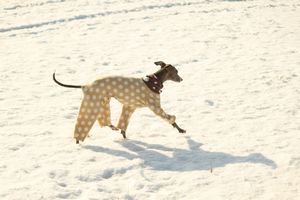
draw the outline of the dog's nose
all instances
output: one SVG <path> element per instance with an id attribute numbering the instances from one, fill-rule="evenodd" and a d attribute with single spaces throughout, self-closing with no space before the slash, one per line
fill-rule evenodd
<path id="1" fill-rule="evenodd" d="M 180 76 L 180 82 L 183 81 L 183 80 Z"/>

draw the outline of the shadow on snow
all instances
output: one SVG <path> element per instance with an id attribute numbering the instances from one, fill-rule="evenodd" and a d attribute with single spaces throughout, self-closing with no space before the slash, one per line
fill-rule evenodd
<path id="1" fill-rule="evenodd" d="M 151 144 L 139 141 L 133 140 L 127 140 L 119 142 L 127 151 L 117 150 L 96 146 L 88 145 L 83 147 L 96 152 L 104 153 L 115 156 L 125 158 L 130 160 L 137 159 L 141 159 L 144 161 L 144 165 L 149 167 L 154 170 L 167 171 L 181 171 L 204 170 L 208 170 L 216 168 L 223 167 L 229 164 L 242 163 L 247 163 L 260 164 L 272 167 L 274 170 L 277 166 L 275 162 L 267 158 L 260 153 L 254 153 L 247 156 L 235 156 L 227 153 L 219 152 L 212 152 L 201 149 L 202 144 L 195 141 L 189 137 L 185 137 L 187 141 L 189 148 L 187 149 L 171 148 L 158 144 Z M 160 152 L 166 152 L 173 153 L 171 157 L 166 155 Z"/>

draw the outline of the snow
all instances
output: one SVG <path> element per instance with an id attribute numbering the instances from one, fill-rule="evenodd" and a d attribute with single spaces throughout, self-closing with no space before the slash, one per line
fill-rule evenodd
<path id="1" fill-rule="evenodd" d="M 84 0 L 11 0 L 0 3 L 0 156 L 0 199 L 128 199 L 228 199 L 297 200 L 300 196 L 300 97 L 300 2 L 296 0 L 268 0 L 262 1 L 222 0 L 176 1 L 141 0 L 100 1 Z M 162 95 L 162 104 L 167 113 L 176 115 L 178 125 L 187 130 L 185 135 L 181 134 L 146 108 L 134 112 L 127 131 L 128 140 L 123 140 L 121 135 L 95 124 L 88 138 L 80 145 L 75 144 L 73 133 L 82 94 L 81 90 L 58 87 L 52 80 L 52 73 L 56 71 L 58 80 L 75 85 L 87 83 L 99 76 L 118 75 L 142 77 L 159 69 L 152 62 L 162 60 L 177 67 L 183 83 L 166 82 Z M 112 101 L 112 117 L 115 124 L 119 116 L 121 107 L 117 101 Z"/>

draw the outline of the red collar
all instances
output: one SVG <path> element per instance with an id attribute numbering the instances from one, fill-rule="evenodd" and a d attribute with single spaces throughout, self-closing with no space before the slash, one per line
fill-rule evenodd
<path id="1" fill-rule="evenodd" d="M 161 81 L 153 74 L 154 75 L 147 75 L 147 76 L 143 78 L 144 83 L 146 84 L 149 89 L 158 94 L 159 94 L 163 91 L 160 90 L 163 88 L 163 85 Z"/>

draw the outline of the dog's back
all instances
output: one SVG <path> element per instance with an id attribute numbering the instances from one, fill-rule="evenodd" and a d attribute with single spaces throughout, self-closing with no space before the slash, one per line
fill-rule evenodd
<path id="1" fill-rule="evenodd" d="M 95 100 L 103 98 L 109 98 L 113 97 L 117 100 L 124 105 L 135 107 L 142 107 L 150 105 L 148 104 L 159 100 L 159 95 L 152 92 L 146 85 L 141 78 L 126 77 L 118 76 L 109 76 L 111 77 L 106 77 L 98 79 L 89 85 L 82 86 L 85 95 L 88 99 L 90 98 Z"/>

